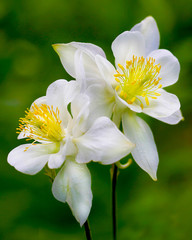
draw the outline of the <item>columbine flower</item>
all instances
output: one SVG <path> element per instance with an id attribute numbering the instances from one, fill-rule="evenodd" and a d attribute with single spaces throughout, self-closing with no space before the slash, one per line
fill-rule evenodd
<path id="1" fill-rule="evenodd" d="M 67 72 L 77 79 L 81 83 L 82 87 L 91 98 L 91 105 L 95 110 L 95 116 L 105 115 L 112 118 L 118 127 L 122 119 L 123 129 L 126 135 L 130 138 L 132 142 L 136 143 L 136 147 L 132 152 L 133 157 L 140 167 L 150 174 L 153 179 L 156 179 L 156 174 L 158 163 L 158 154 L 152 133 L 149 127 L 136 113 L 144 113 L 157 119 L 170 124 L 177 124 L 182 118 L 179 101 L 176 96 L 165 91 L 164 87 L 174 84 L 178 79 L 180 68 L 179 62 L 176 57 L 166 50 L 158 49 L 159 45 L 159 32 L 155 21 L 152 17 L 148 17 L 140 23 L 136 25 L 129 31 L 124 32 L 117 37 L 112 44 L 112 48 L 115 59 L 115 67 L 107 60 L 103 51 L 98 47 L 91 44 L 83 44 L 74 42 L 67 44 L 56 44 L 52 46 L 59 55 L 62 63 Z"/>
<path id="2" fill-rule="evenodd" d="M 25 144 L 17 147 L 10 152 L 8 156 L 8 162 L 19 171 L 24 173 L 33 175 L 38 172 L 47 164 L 49 169 L 54 169 L 62 167 L 54 180 L 52 188 L 53 194 L 57 200 L 68 203 L 75 217 L 82 227 L 89 214 L 92 202 L 91 181 L 91 177 L 88 169 L 85 163 L 90 162 L 91 160 L 99 162 L 103 164 L 110 164 L 115 162 L 130 153 L 134 145 L 122 134 L 111 120 L 106 117 L 100 117 L 91 123 L 89 116 L 89 98 L 85 95 L 79 94 L 79 88 L 76 81 L 72 81 L 68 82 L 64 80 L 58 80 L 49 86 L 46 95 L 36 100 L 32 105 L 30 109 L 26 111 L 26 116 L 20 119 L 20 125 L 18 129 L 19 133 L 19 139 L 24 138 L 34 141 L 30 144 Z"/>

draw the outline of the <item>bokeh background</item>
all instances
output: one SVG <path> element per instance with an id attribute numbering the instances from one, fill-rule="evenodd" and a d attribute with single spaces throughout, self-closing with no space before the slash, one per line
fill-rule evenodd
<path id="1" fill-rule="evenodd" d="M 157 182 L 153 182 L 148 175 L 134 163 L 128 169 L 120 171 L 118 182 L 118 230 L 119 240 L 166 240 L 177 240 L 190 239 L 192 223 L 192 96 L 192 0 L 155 0 L 120 0 L 116 1 L 106 0 L 91 1 L 87 0 L 0 0 L 0 240 L 81 240 L 85 239 L 84 230 L 79 227 L 67 205 L 56 201 L 51 194 L 51 185 L 43 171 L 35 176 L 29 176 L 18 172 L 7 163 L 7 155 L 9 151 L 20 144 L 15 133 L 19 118 L 24 115 L 25 109 L 30 106 L 33 100 L 45 94 L 46 89 L 50 83 L 61 78 L 70 80 L 71 78 L 64 70 L 57 55 L 51 47 L 52 43 L 65 43 L 73 41 L 91 42 L 103 48 L 109 60 L 114 61 L 110 46 L 115 37 L 122 32 L 129 29 L 148 15 L 152 15 L 157 21 L 161 36 L 161 43 L 159 47 L 169 49 L 179 59 L 181 66 L 180 78 L 177 84 L 166 89 L 176 94 L 180 99 L 185 120 L 174 127 L 149 118 L 146 119 L 153 131 L 159 152 L 160 160 Z M 93 239 L 102 240 L 111 239 L 110 171 L 110 167 L 92 163 L 88 165 L 92 175 L 92 188 L 94 196 L 93 205 L 89 219 L 92 230 Z"/>

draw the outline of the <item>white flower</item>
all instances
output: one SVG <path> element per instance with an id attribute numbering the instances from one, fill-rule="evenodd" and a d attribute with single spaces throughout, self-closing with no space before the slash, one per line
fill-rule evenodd
<path id="1" fill-rule="evenodd" d="M 54 197 L 60 201 L 68 203 L 74 216 L 80 224 L 82 226 L 88 217 L 92 203 L 91 178 L 89 171 L 85 164 L 92 160 L 104 164 L 110 164 L 115 162 L 130 153 L 134 145 L 122 134 L 111 120 L 106 117 L 101 117 L 91 122 L 89 115 L 89 98 L 85 95 L 79 94 L 79 87 L 77 81 L 72 81 L 68 82 L 64 80 L 58 80 L 50 85 L 47 90 L 46 96 L 37 99 L 32 105 L 30 109 L 26 111 L 26 116 L 20 119 L 20 125 L 18 129 L 20 133 L 18 139 L 25 138 L 35 141 L 31 144 L 26 144 L 18 146 L 9 153 L 7 161 L 19 171 L 28 174 L 32 175 L 37 173 L 47 164 L 50 169 L 61 168 L 53 183 L 52 190 Z"/>
<path id="2" fill-rule="evenodd" d="M 132 142 L 136 143 L 136 147 L 132 152 L 133 157 L 140 167 L 150 174 L 153 179 L 156 179 L 156 173 L 158 165 L 158 154 L 151 130 L 147 124 L 139 117 L 135 115 L 142 112 L 157 119 L 170 124 L 177 124 L 182 118 L 180 107 L 180 102 L 176 96 L 165 91 L 164 87 L 174 84 L 178 79 L 180 68 L 178 60 L 172 53 L 167 50 L 158 49 L 159 45 L 159 32 L 155 21 L 152 17 L 148 17 L 136 25 L 129 31 L 125 31 L 116 38 L 112 44 L 112 48 L 115 59 L 116 68 L 107 60 L 103 51 L 98 47 L 91 44 L 83 44 L 74 42 L 67 44 L 56 44 L 52 46 L 59 55 L 62 63 L 67 72 L 77 79 L 81 85 L 82 91 L 85 91 L 90 96 L 92 109 L 94 108 L 95 117 L 104 115 L 110 117 L 112 116 L 114 122 L 119 126 L 122 119 L 123 129 L 126 135 Z"/>

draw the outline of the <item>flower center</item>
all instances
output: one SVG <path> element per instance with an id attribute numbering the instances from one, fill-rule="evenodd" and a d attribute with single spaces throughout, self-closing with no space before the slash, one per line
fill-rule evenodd
<path id="1" fill-rule="evenodd" d="M 158 82 L 162 79 L 158 77 L 161 67 L 159 63 L 155 65 L 155 59 L 150 57 L 146 59 L 142 57 L 136 58 L 138 57 L 133 56 L 132 60 L 126 61 L 126 65 L 125 69 L 121 64 L 118 64 L 120 71 L 116 70 L 117 73 L 113 75 L 118 84 L 115 89 L 120 97 L 125 100 L 129 104 L 133 104 L 136 100 L 136 102 L 140 103 L 141 108 L 143 109 L 142 99 L 144 99 L 147 105 L 149 105 L 149 98 L 156 99 L 158 98 L 156 97 L 162 95 L 156 91 L 163 86 Z"/>
<path id="2" fill-rule="evenodd" d="M 36 141 L 55 142 L 59 142 L 64 138 L 65 134 L 64 130 L 61 125 L 62 120 L 61 122 L 59 115 L 59 110 L 57 107 L 55 112 L 53 109 L 53 106 L 49 107 L 48 105 L 44 104 L 43 103 L 40 107 L 35 104 L 34 104 L 31 109 L 27 109 L 25 113 L 27 114 L 24 118 L 20 118 L 19 123 L 20 121 L 19 128 L 17 128 L 18 132 L 16 133 L 20 133 L 20 132 L 24 133 L 24 137 L 26 134 L 27 140 L 29 140 L 34 139 L 36 143 Z"/>

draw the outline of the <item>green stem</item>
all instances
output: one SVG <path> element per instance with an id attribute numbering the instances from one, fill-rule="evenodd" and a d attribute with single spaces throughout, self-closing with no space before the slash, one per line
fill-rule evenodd
<path id="1" fill-rule="evenodd" d="M 117 222 L 116 217 L 117 219 L 116 214 L 116 188 L 117 180 L 118 166 L 117 168 L 116 164 L 113 164 L 112 169 L 112 217 L 113 233 L 113 240 L 117 240 Z"/>
<path id="2" fill-rule="evenodd" d="M 89 225 L 88 220 L 84 223 L 84 225 L 86 237 L 87 240 L 91 240 L 92 238 L 91 239 L 91 234 Z"/>

